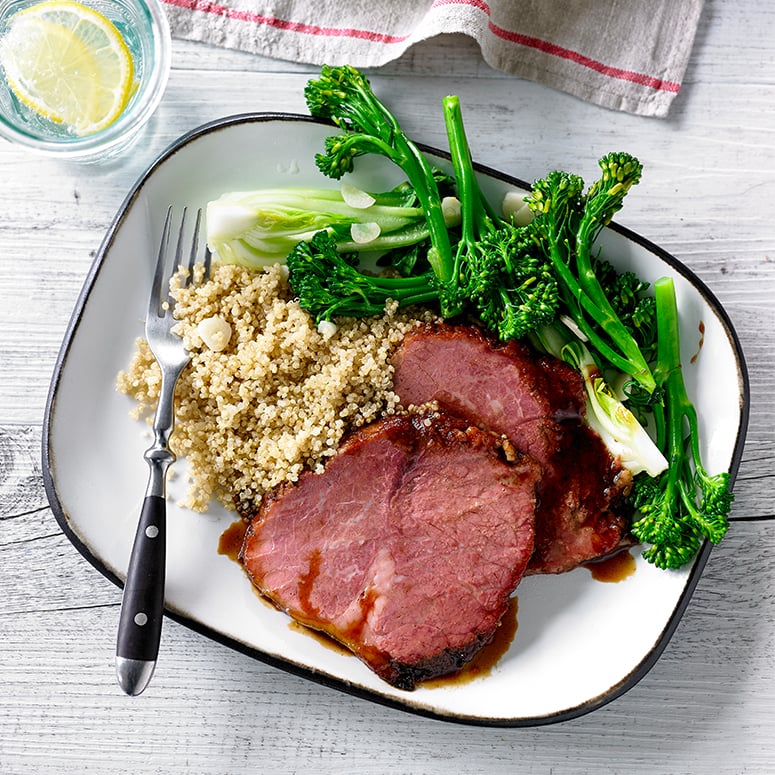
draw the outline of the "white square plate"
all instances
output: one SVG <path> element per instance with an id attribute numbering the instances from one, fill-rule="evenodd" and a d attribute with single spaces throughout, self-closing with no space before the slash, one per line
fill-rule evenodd
<path id="1" fill-rule="evenodd" d="M 475 680 L 402 691 L 385 684 L 354 658 L 289 625 L 288 617 L 260 601 L 239 565 L 217 551 L 220 535 L 236 518 L 218 507 L 201 516 L 173 505 L 183 493 L 182 475 L 169 482 L 166 614 L 203 634 L 267 662 L 332 686 L 413 712 L 462 723 L 513 726 L 542 724 L 574 717 L 601 706 L 634 685 L 656 661 L 678 623 L 705 564 L 710 547 L 706 545 L 692 564 L 676 572 L 661 571 L 646 563 L 635 550 L 636 572 L 617 583 L 600 583 L 583 567 L 565 575 L 528 577 L 517 588 L 519 626 L 512 644 L 493 669 Z M 143 454 L 149 442 L 146 426 L 130 419 L 131 400 L 115 390 L 116 374 L 128 365 L 137 337 L 142 336 L 144 315 L 162 222 L 168 206 L 198 208 L 227 191 L 282 186 L 330 186 L 313 162 L 332 128 L 302 115 L 253 114 L 224 118 L 180 138 L 144 174 L 123 203 L 98 253 L 75 310 L 57 362 L 46 411 L 43 446 L 44 472 L 48 496 L 59 523 L 76 548 L 105 576 L 119 585 L 124 578 L 147 475 Z M 704 459 L 709 471 L 737 470 L 747 425 L 748 389 L 744 360 L 732 325 L 712 293 L 680 262 L 635 234 L 614 225 L 601 236 L 604 256 L 620 269 L 631 269 L 650 283 L 664 274 L 675 278 L 681 321 L 686 383 L 700 414 Z M 366 190 L 383 190 L 400 181 L 400 171 L 365 156 L 351 179 Z M 525 183 L 490 169 L 478 168 L 484 190 L 497 202 L 507 189 L 528 188 Z M 449 169 L 448 159 L 441 151 L 424 148 L 440 167 Z"/>

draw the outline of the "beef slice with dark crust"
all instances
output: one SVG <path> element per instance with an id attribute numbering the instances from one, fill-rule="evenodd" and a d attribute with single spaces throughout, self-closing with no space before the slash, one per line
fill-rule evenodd
<path id="1" fill-rule="evenodd" d="M 544 469 L 538 489 L 539 501 L 536 512 L 536 548 L 527 573 L 560 573 L 609 554 L 628 542 L 629 521 L 624 497 L 632 478 L 610 454 L 600 438 L 582 422 L 586 406 L 583 379 L 572 367 L 553 357 L 540 354 L 521 342 L 502 343 L 492 339 L 475 327 L 434 324 L 408 333 L 394 358 L 394 390 L 406 407 L 431 401 L 485 429 L 507 436 L 518 450 L 538 460 Z"/>
<path id="2" fill-rule="evenodd" d="M 541 468 L 531 459 L 516 454 L 502 439 L 443 412 L 428 410 L 378 421 L 349 436 L 321 474 L 304 473 L 296 485 L 287 486 L 267 497 L 248 528 L 240 558 L 255 587 L 297 621 L 328 634 L 351 650 L 383 679 L 401 689 L 414 689 L 415 682 L 457 671 L 492 639 L 533 551 L 535 490 Z"/>

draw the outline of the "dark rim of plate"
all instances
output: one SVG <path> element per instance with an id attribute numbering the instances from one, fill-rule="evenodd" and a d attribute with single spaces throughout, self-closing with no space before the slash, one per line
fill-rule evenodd
<path id="1" fill-rule="evenodd" d="M 490 718 L 452 714 L 412 703 L 411 693 L 402 701 L 318 672 L 308 667 L 270 655 L 222 634 L 180 612 L 165 607 L 165 614 L 177 622 L 215 641 L 267 664 L 335 689 L 390 707 L 430 718 L 474 726 L 503 727 L 528 727 L 552 724 L 580 717 L 609 703 L 636 685 L 657 662 L 675 631 L 698 583 L 712 548 L 706 541 L 694 562 L 677 605 L 652 649 L 634 669 L 604 693 L 576 705 L 547 715 L 515 718 Z M 61 529 L 82 556 L 103 575 L 122 589 L 123 581 L 104 564 L 79 537 L 70 524 L 70 518 L 59 497 L 54 474 L 51 444 L 52 419 L 56 406 L 57 389 L 67 356 L 91 289 L 124 218 L 147 180 L 169 159 L 200 137 L 241 124 L 272 122 L 301 122 L 323 125 L 327 123 L 312 117 L 298 114 L 261 112 L 232 115 L 204 124 L 181 136 L 159 155 L 138 179 L 118 210 L 89 271 L 73 311 L 56 362 L 46 402 L 42 438 L 42 466 L 45 490 L 52 510 Z M 724 328 L 736 358 L 740 388 L 740 422 L 730 467 L 731 480 L 734 484 L 742 456 L 748 423 L 750 390 L 748 372 L 738 337 L 727 313 L 706 284 L 676 258 L 647 239 L 615 222 L 608 227 L 656 256 L 689 281 L 714 311 Z M 484 165 L 475 164 L 477 171 L 515 187 L 530 190 L 529 183 Z M 417 142 L 422 151 L 439 158 L 449 160 L 448 152 Z"/>

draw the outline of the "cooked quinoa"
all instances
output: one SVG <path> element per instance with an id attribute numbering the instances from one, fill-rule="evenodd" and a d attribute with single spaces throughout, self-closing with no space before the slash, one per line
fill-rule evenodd
<path id="1" fill-rule="evenodd" d="M 176 428 L 171 441 L 172 451 L 188 460 L 191 486 L 184 505 L 195 510 L 205 510 L 212 499 L 243 512 L 250 512 L 265 492 L 284 482 L 294 482 L 306 468 L 319 473 L 347 431 L 395 411 L 399 400 L 392 390 L 393 372 L 390 360 L 396 346 L 411 327 L 432 319 L 431 312 L 411 313 L 388 307 L 382 317 L 359 320 L 348 319 L 317 329 L 309 315 L 293 300 L 285 267 L 279 264 L 255 272 L 232 264 L 215 266 L 210 281 L 183 288 L 173 281 L 176 317 L 180 319 L 178 330 L 192 354 L 191 365 L 184 371 L 176 390 Z M 117 376 L 117 388 L 136 400 L 135 417 L 152 417 L 160 386 L 160 372 L 146 341 L 140 338 L 128 369 Z"/>

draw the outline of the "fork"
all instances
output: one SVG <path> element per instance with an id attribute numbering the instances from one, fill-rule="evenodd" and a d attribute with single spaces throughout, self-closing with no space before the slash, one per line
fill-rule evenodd
<path id="1" fill-rule="evenodd" d="M 122 600 L 116 647 L 116 672 L 119 684 L 127 695 L 137 696 L 147 687 L 153 674 L 158 656 L 162 625 L 164 598 L 166 554 L 166 474 L 176 457 L 169 447 L 169 440 L 174 428 L 174 390 L 179 377 L 191 358 L 181 338 L 174 333 L 173 303 L 169 294 L 169 278 L 183 263 L 185 250 L 186 209 L 182 214 L 172 266 L 170 268 L 170 233 L 172 225 L 172 210 L 170 206 L 165 218 L 157 262 L 153 278 L 145 327 L 145 336 L 161 370 L 162 382 L 153 424 L 154 442 L 144 455 L 149 467 L 149 476 L 129 563 Z M 192 282 L 199 249 L 199 236 L 202 214 L 201 208 L 197 213 L 188 253 L 188 277 L 184 282 Z M 211 258 L 209 249 L 204 248 L 204 280 L 209 276 Z"/>

